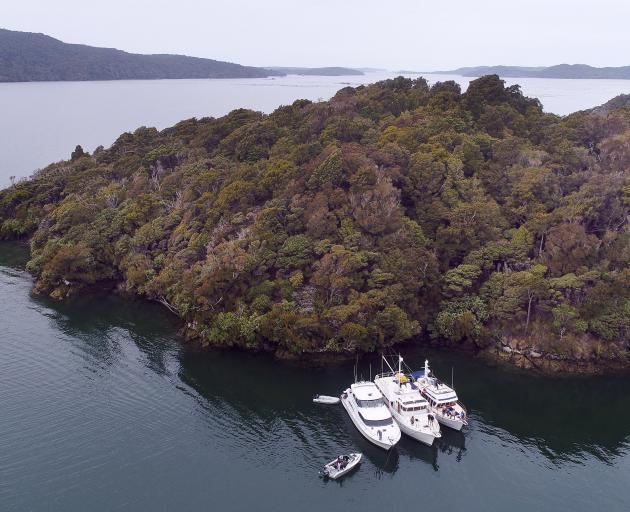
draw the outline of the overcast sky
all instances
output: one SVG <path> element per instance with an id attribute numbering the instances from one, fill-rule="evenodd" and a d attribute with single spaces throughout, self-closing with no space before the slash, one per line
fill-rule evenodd
<path id="1" fill-rule="evenodd" d="M 597 66 L 630 65 L 630 0 L 624 0 L 449 0 L 91 0 L 0 0 L 0 27 L 16 30 L 45 33 L 67 42 L 112 47 L 138 53 L 176 53 L 224 60 L 250 65 L 282 65 L 321 66 L 330 65 L 383 67 L 394 70 L 407 69 L 428 71 L 474 65 L 508 64 L 529 66 L 565 63 L 585 63 Z"/>

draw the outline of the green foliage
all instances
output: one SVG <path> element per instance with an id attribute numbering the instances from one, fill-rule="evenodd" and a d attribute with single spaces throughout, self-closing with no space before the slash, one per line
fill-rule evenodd
<path id="1" fill-rule="evenodd" d="M 460 264 L 459 266 L 449 271 L 444 275 L 445 289 L 445 294 L 458 294 L 462 293 L 468 289 L 471 289 L 476 280 L 481 274 L 481 270 L 478 265 L 466 264 Z"/>
<path id="2" fill-rule="evenodd" d="M 76 145 L 75 149 L 71 154 L 71 160 L 73 161 L 85 156 L 85 153 L 83 149 L 80 145 Z"/>
<path id="3" fill-rule="evenodd" d="M 340 184 L 343 173 L 343 168 L 341 151 L 338 149 L 334 149 L 313 171 L 308 181 L 309 188 L 320 188 L 327 184 L 331 186 L 336 186 Z"/>
<path id="4" fill-rule="evenodd" d="M 146 127 L 121 135 L 111 148 L 88 154 L 77 148 L 69 161 L 54 164 L 0 192 L 0 238 L 31 238 L 31 260 L 28 267 L 36 276 L 38 289 L 60 299 L 105 281 L 114 281 L 120 288 L 163 303 L 183 317 L 205 344 L 269 349 L 295 353 L 372 351 L 428 333 L 439 342 L 483 345 L 508 333 L 564 349 L 575 340 L 593 343 L 594 352 L 609 353 L 628 346 L 630 329 L 630 236 L 626 227 L 630 213 L 630 115 L 613 109 L 605 117 L 586 112 L 563 118 L 545 114 L 537 101 L 525 98 L 517 87 L 506 87 L 497 76 L 475 79 L 463 95 L 455 82 L 438 83 L 429 88 L 425 81 L 400 78 L 364 87 L 343 89 L 328 102 L 298 101 L 269 115 L 239 109 L 219 119 L 191 119 L 161 131 Z"/>
<path id="5" fill-rule="evenodd" d="M 275 265 L 280 269 L 288 270 L 292 270 L 300 268 L 310 262 L 313 251 L 313 245 L 308 236 L 300 234 L 290 237 L 283 243 L 278 252 L 278 258 Z"/>
<path id="6" fill-rule="evenodd" d="M 440 337 L 453 342 L 460 342 L 464 340 L 470 340 L 476 343 L 481 341 L 483 323 L 490 317 L 486 303 L 479 296 L 465 296 L 460 298 L 445 301 L 435 319 L 432 329 L 432 333 L 433 337 Z"/>

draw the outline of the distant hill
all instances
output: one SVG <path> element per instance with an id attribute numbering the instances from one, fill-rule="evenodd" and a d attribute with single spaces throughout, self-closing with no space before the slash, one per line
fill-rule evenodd
<path id="1" fill-rule="evenodd" d="M 0 82 L 45 81 L 75 81 L 98 80 L 211 78 L 253 78 L 282 75 L 283 73 L 269 69 L 244 66 L 227 62 L 177 55 L 160 54 L 150 55 L 134 54 L 115 49 L 94 47 L 76 44 L 68 44 L 43 34 L 12 31 L 0 28 Z"/>
<path id="2" fill-rule="evenodd" d="M 302 75 L 325 76 L 363 75 L 364 74 L 361 70 L 342 67 L 324 67 L 316 68 L 294 67 L 279 67 L 275 66 L 267 68 L 267 69 L 284 74 Z"/>
<path id="3" fill-rule="evenodd" d="M 448 74 L 455 74 L 463 76 L 477 77 L 492 74 L 496 74 L 502 77 L 514 77 L 519 78 L 524 77 L 547 78 L 580 79 L 630 79 L 630 66 L 616 67 L 607 67 L 599 68 L 581 64 L 569 65 L 568 63 L 547 67 L 494 66 L 464 67 L 447 71 L 437 71 L 433 73 Z"/>

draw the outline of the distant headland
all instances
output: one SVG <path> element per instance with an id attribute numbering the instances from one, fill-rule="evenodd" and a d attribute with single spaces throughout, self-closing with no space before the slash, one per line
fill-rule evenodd
<path id="1" fill-rule="evenodd" d="M 155 54 L 149 55 L 129 53 L 118 49 L 94 47 L 80 44 L 68 44 L 44 34 L 13 31 L 0 28 L 0 82 L 64 81 L 175 79 L 238 78 L 261 78 L 293 74 L 335 76 L 344 75 L 362 75 L 363 71 L 347 68 L 336 67 L 314 68 L 290 68 L 254 67 L 210 59 L 168 54 Z"/>
<path id="2" fill-rule="evenodd" d="M 426 72 L 426 73 L 447 74 L 454 74 L 463 76 L 476 77 L 493 74 L 503 77 L 526 78 L 532 77 L 537 78 L 582 79 L 630 79 L 630 66 L 614 67 L 594 67 L 583 64 L 561 64 L 548 67 L 534 67 L 506 66 L 502 65 L 496 66 L 462 67 L 454 70 Z"/>

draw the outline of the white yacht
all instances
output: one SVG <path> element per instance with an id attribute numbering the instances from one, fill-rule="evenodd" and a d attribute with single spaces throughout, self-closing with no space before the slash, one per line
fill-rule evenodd
<path id="1" fill-rule="evenodd" d="M 372 443 L 387 450 L 391 448 L 400 440 L 401 432 L 384 403 L 382 395 L 374 383 L 365 381 L 353 383 L 341 396 L 341 402 L 348 413 L 352 421 L 362 435 Z"/>
<path id="2" fill-rule="evenodd" d="M 468 417 L 466 409 L 459 401 L 455 390 L 436 378 L 430 370 L 428 360 L 425 360 L 424 369 L 411 373 L 412 379 L 420 390 L 420 395 L 427 400 L 438 421 L 442 424 L 458 431 L 468 424 Z"/>
<path id="3" fill-rule="evenodd" d="M 374 382 L 383 395 L 386 404 L 403 433 L 429 446 L 433 444 L 434 440 L 441 437 L 441 431 L 440 426 L 430 408 L 428 401 L 419 393 L 419 389 L 411 379 L 404 374 L 401 368 L 403 358 L 399 356 L 398 361 L 398 371 L 394 371 L 383 356 L 383 360 L 391 371 L 377 375 Z"/>

